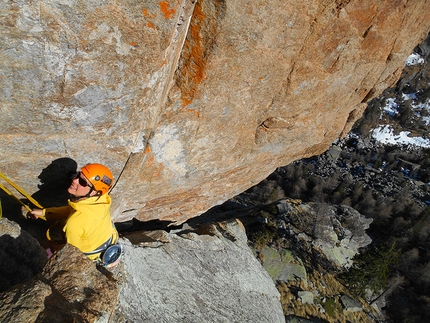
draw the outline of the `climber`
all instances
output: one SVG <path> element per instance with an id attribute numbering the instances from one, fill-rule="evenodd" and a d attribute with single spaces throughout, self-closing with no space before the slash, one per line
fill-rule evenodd
<path id="1" fill-rule="evenodd" d="M 70 196 L 67 206 L 47 208 L 45 209 L 34 209 L 30 212 L 33 220 L 45 215 L 47 221 L 54 224 L 47 232 L 47 237 L 51 242 L 58 241 L 58 238 L 54 238 L 55 231 L 59 231 L 64 234 L 62 243 L 68 243 L 78 248 L 91 259 L 107 267 L 111 267 L 117 264 L 121 255 L 121 248 L 118 243 L 118 233 L 111 219 L 110 212 L 111 201 L 108 191 L 112 185 L 113 181 L 113 177 L 110 171 L 106 166 L 99 164 L 88 164 L 73 176 L 71 184 L 68 190 Z M 54 230 L 59 227 L 61 230 Z"/>

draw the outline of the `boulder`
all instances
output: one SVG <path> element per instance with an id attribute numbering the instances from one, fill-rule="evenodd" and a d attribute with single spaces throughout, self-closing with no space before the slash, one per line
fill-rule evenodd
<path id="1" fill-rule="evenodd" d="M 0 322 L 59 322 L 63 323 L 74 322 L 107 322 L 114 309 L 118 299 L 118 287 L 114 280 L 110 279 L 99 271 L 94 263 L 85 256 L 76 248 L 70 245 L 66 245 L 49 260 L 41 273 L 28 282 L 18 285 L 4 293 L 0 294 Z"/>
<path id="2" fill-rule="evenodd" d="M 371 238 L 366 234 L 366 231 L 373 220 L 364 216 L 354 209 L 344 205 L 332 205 L 321 203 L 303 203 L 299 200 L 291 200 L 285 199 L 280 201 L 276 205 L 279 213 L 278 218 L 285 222 L 285 228 L 289 228 L 287 232 L 290 237 L 297 241 L 303 250 L 315 249 L 325 257 L 334 268 L 348 268 L 352 266 L 352 259 L 359 251 L 359 249 L 364 247 L 372 242 Z"/>
<path id="3" fill-rule="evenodd" d="M 47 255 L 45 251 L 40 245 L 38 241 L 27 232 L 21 229 L 18 224 L 5 218 L 0 218 L 0 274 L 1 278 L 0 283 L 0 292 L 7 290 L 15 285 L 29 281 L 37 274 L 41 272 L 47 260 Z"/>
<path id="4" fill-rule="evenodd" d="M 260 253 L 260 258 L 262 261 L 263 266 L 267 271 L 275 283 L 279 281 L 283 281 L 285 282 L 302 280 L 305 286 L 307 285 L 307 276 L 306 269 L 301 259 L 294 255 L 292 251 L 285 249 L 276 250 L 276 249 L 265 246 Z"/>
<path id="5" fill-rule="evenodd" d="M 345 311 L 358 312 L 363 310 L 363 308 L 361 304 L 356 300 L 355 300 L 347 295 L 342 295 L 340 298 L 340 300 L 345 310 Z"/>
<path id="6" fill-rule="evenodd" d="M 133 245 L 129 242 L 125 242 L 125 254 L 123 262 L 125 277 L 121 284 L 118 304 L 112 321 L 119 322 L 133 322 L 144 321 L 149 323 L 168 322 L 263 322 L 272 323 L 285 321 L 280 301 L 280 295 L 270 277 L 248 247 L 243 227 L 239 221 L 231 221 L 223 223 L 207 225 L 196 230 L 184 230 L 174 234 L 170 233 L 164 234 L 162 239 L 165 243 L 142 242 L 138 245 Z"/>
<path id="7" fill-rule="evenodd" d="M 175 233 L 163 231 L 126 233 L 130 238 L 120 239 L 124 249 L 124 255 L 119 265 L 109 269 L 97 266 L 77 249 L 71 245 L 67 245 L 53 256 L 47 263 L 40 274 L 28 281 L 0 294 L 0 321 L 13 323 L 30 322 L 95 322 L 99 323 L 116 322 L 250 322 L 254 321 L 272 323 L 285 322 L 279 293 L 270 277 L 248 247 L 243 225 L 238 221 L 232 221 L 203 226 L 195 229 L 184 226 Z"/>
<path id="8" fill-rule="evenodd" d="M 298 296 L 303 304 L 313 304 L 314 302 L 314 294 L 312 292 L 306 291 L 298 291 Z"/>
<path id="9" fill-rule="evenodd" d="M 35 322 L 39 316 L 45 309 L 45 299 L 52 295 L 52 290 L 50 286 L 39 280 L 32 280 L 32 281 L 19 285 L 8 291 L 0 294 L 0 302 L 1 306 L 0 313 L 0 321 L 3 322 L 15 323 L 30 322 Z M 50 322 L 61 322 L 63 321 L 58 320 L 53 320 Z M 64 320 L 63 322 L 71 322 L 71 321 Z"/>
<path id="10" fill-rule="evenodd" d="M 70 156 L 80 167 L 90 162 L 100 162 L 111 168 L 117 181 L 113 191 L 113 214 L 117 222 L 136 218 L 143 221 L 158 219 L 179 224 L 234 196 L 261 181 L 277 167 L 325 151 L 336 138 L 344 136 L 361 115 L 369 100 L 397 81 L 405 60 L 430 31 L 430 3 L 421 0 L 403 1 L 353 0 L 346 1 L 304 0 L 282 1 L 208 0 L 124 1 L 104 0 L 82 1 L 38 1 L 20 0 L 1 3 L 0 46 L 1 104 L 0 169 L 28 192 L 37 192 L 40 174 L 54 161 Z"/>
<path id="11" fill-rule="evenodd" d="M 313 245 L 321 250 L 324 255 L 331 261 L 338 266 L 346 268 L 350 268 L 353 263 L 352 258 L 358 253 L 359 249 L 369 245 L 372 241 L 365 231 L 373 220 L 362 215 L 353 208 L 342 205 L 330 207 L 336 212 L 328 212 L 324 217 L 317 217 L 314 232 L 315 236 Z"/>

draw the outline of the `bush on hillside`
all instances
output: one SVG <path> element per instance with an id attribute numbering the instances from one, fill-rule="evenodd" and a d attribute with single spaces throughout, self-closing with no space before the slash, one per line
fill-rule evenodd
<path id="1" fill-rule="evenodd" d="M 349 288 L 352 293 L 359 297 L 365 297 L 367 288 L 375 292 L 381 292 L 386 288 L 388 280 L 391 276 L 391 269 L 398 263 L 399 255 L 395 241 L 385 244 L 380 247 L 372 247 L 355 257 L 353 267 L 347 272 L 340 275 L 340 277 Z"/>

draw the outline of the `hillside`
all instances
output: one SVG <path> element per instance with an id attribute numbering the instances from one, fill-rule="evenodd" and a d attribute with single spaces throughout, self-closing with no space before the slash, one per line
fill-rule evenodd
<path id="1" fill-rule="evenodd" d="M 271 210 L 270 205 L 281 199 L 289 198 L 298 199 L 308 203 L 351 206 L 372 221 L 367 231 L 373 242 L 360 250 L 360 255 L 356 256 L 352 268 L 344 271 L 326 267 L 326 271 L 334 275 L 348 291 L 372 304 L 377 296 L 385 318 L 375 321 L 400 322 L 424 322 L 430 315 L 430 280 L 428 275 L 430 256 L 430 186 L 430 162 L 428 113 L 430 106 L 430 70 L 429 65 L 430 37 L 418 47 L 410 57 L 415 63 L 411 66 L 408 60 L 401 78 L 396 87 L 387 89 L 381 96 L 371 101 L 363 117 L 344 139 L 336 141 L 324 154 L 295 162 L 287 166 L 279 168 L 265 180 L 212 212 L 239 212 L 243 208 L 251 208 Z M 285 245 L 285 238 L 292 239 L 283 233 L 285 224 L 279 227 L 280 213 L 272 210 L 272 219 L 269 226 L 272 233 L 262 241 L 269 241 L 269 246 Z M 304 259 L 314 259 L 309 251 L 305 252 L 293 244 L 287 243 L 288 247 L 296 251 L 298 256 Z M 249 226 L 250 235 L 264 236 L 264 231 L 258 226 Z M 315 260 L 309 262 L 308 270 L 312 271 Z M 313 316 L 305 311 L 303 317 Z M 374 292 L 373 296 L 366 291 L 370 289 Z M 323 217 L 317 221 L 325 221 Z"/>

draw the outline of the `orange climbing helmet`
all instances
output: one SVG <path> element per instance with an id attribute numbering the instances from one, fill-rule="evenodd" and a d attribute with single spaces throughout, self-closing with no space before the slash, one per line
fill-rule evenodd
<path id="1" fill-rule="evenodd" d="M 93 186 L 95 190 L 100 192 L 101 196 L 108 192 L 113 183 L 113 176 L 110 170 L 105 166 L 101 164 L 89 164 L 81 168 L 81 173 L 86 177 Z"/>

